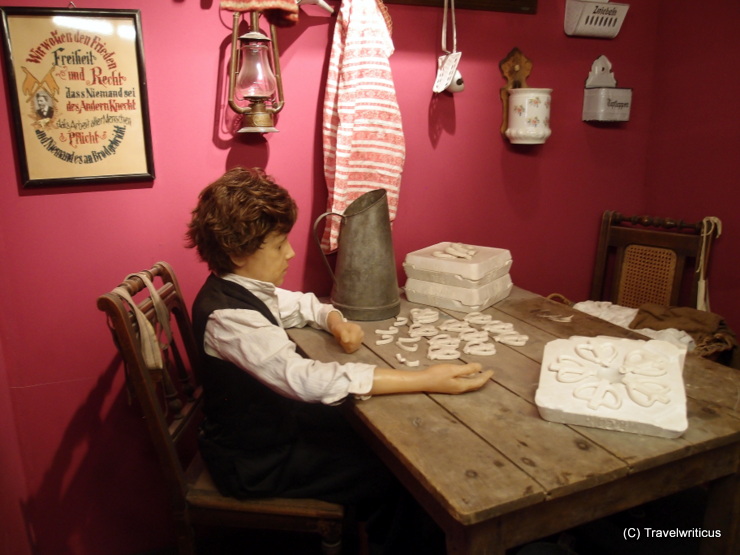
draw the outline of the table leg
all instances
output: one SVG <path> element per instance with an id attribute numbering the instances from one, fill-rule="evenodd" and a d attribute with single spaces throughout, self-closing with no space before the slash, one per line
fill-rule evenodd
<path id="1" fill-rule="evenodd" d="M 700 555 L 729 555 L 737 553 L 740 546 L 740 476 L 736 473 L 710 482 L 704 526 L 706 531 L 719 531 L 722 535 L 718 538 L 713 537 L 702 539 Z"/>
<path id="2" fill-rule="evenodd" d="M 447 555 L 505 555 L 506 551 L 505 541 L 501 532 L 499 520 L 495 519 L 481 524 L 469 526 L 456 526 L 445 530 L 446 535 Z"/>

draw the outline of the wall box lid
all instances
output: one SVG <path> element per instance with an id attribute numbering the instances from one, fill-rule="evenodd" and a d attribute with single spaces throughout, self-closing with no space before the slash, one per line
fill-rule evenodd
<path id="1" fill-rule="evenodd" d="M 564 27 L 565 33 L 570 36 L 578 36 L 602 38 L 615 38 L 619 32 L 629 8 L 628 4 L 611 3 L 607 0 L 567 0 Z"/>
<path id="2" fill-rule="evenodd" d="M 629 121 L 632 98 L 632 88 L 586 88 L 584 92 L 583 110 L 582 117 L 583 121 Z"/>

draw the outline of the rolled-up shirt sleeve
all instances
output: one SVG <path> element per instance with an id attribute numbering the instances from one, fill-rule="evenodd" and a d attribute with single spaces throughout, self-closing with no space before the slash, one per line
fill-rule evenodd
<path id="1" fill-rule="evenodd" d="M 249 373 L 264 384 L 287 397 L 308 402 L 337 403 L 349 395 L 367 395 L 372 386 L 375 366 L 363 363 L 326 363 L 304 358 L 296 352 L 296 347 L 283 328 L 273 325 L 258 311 L 241 309 L 221 309 L 212 313 L 206 326 L 204 345 L 207 354 L 230 362 Z M 281 311 L 281 321 L 289 327 L 299 327 L 307 324 L 326 330 L 326 318 L 333 309 L 330 305 L 323 305 L 312 295 L 305 296 L 298 303 L 284 302 L 280 299 L 280 306 L 296 305 L 300 308 L 285 314 Z"/>
<path id="2" fill-rule="evenodd" d="M 297 292 L 276 288 L 275 291 L 280 314 L 280 319 L 284 328 L 303 327 L 307 325 L 319 329 L 327 330 L 327 326 L 326 321 L 329 313 L 337 310 L 331 305 L 321 303 L 317 297 L 312 293 L 307 293 Z"/>

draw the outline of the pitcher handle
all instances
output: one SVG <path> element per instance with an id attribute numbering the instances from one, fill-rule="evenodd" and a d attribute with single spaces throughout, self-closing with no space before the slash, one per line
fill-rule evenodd
<path id="1" fill-rule="evenodd" d="M 339 216 L 340 218 L 344 218 L 343 214 L 332 212 L 326 212 L 322 214 L 315 220 L 313 228 L 313 234 L 320 253 L 333 282 L 336 284 L 336 279 L 333 271 L 323 250 L 321 245 L 321 241 L 317 233 L 317 229 L 321 221 L 325 218 L 329 216 Z"/>

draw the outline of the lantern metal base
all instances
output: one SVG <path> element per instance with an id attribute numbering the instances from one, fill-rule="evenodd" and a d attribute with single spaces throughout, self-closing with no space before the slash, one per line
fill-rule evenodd
<path id="1" fill-rule="evenodd" d="M 245 126 L 238 130 L 238 133 L 264 133 L 279 132 L 278 128 L 272 127 L 247 127 Z"/>
<path id="2" fill-rule="evenodd" d="M 251 108 L 250 112 L 243 114 L 242 126 L 238 132 L 241 133 L 261 133 L 276 132 L 280 131 L 274 125 L 273 113 L 267 110 L 263 101 L 259 100 L 252 100 Z"/>

